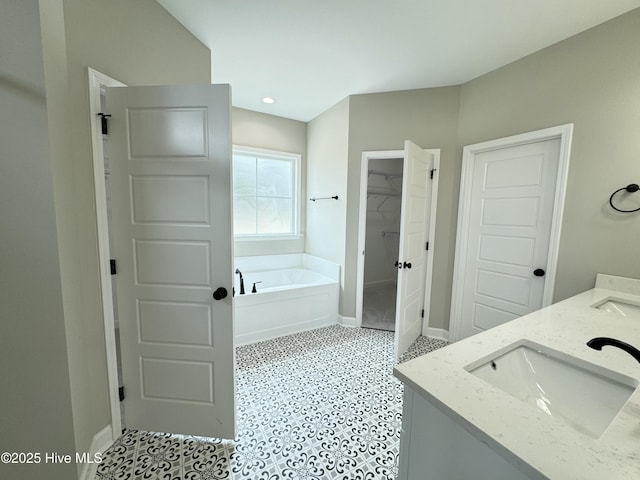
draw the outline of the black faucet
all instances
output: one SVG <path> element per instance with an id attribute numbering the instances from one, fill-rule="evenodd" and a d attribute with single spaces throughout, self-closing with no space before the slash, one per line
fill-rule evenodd
<path id="1" fill-rule="evenodd" d="M 607 345 L 616 347 L 621 349 L 628 353 L 632 356 L 640 363 L 640 350 L 626 343 L 616 339 L 605 337 L 597 337 L 592 339 L 587 342 L 587 346 L 596 350 L 602 350 L 602 347 Z"/>
<path id="2" fill-rule="evenodd" d="M 235 273 L 239 275 L 240 279 L 240 295 L 241 295 L 245 294 L 245 290 L 243 277 L 241 272 L 240 270 L 236 268 Z"/>

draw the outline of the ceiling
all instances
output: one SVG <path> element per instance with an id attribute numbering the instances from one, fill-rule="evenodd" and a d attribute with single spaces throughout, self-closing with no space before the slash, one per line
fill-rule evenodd
<path id="1" fill-rule="evenodd" d="M 231 83 L 234 106 L 304 121 L 308 121 L 349 95 L 461 84 L 472 79 L 640 6 L 640 0 L 293 0 L 157 0 L 168 11 L 212 51 L 212 79 L 214 83 Z M 277 100 L 273 105 L 266 105 L 260 99 L 269 95 Z"/>

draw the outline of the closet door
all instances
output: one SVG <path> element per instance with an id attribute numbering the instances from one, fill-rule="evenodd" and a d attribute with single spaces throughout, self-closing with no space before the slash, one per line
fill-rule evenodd
<path id="1" fill-rule="evenodd" d="M 429 233 L 428 228 L 431 205 L 432 182 L 430 173 L 433 166 L 434 156 L 408 140 L 405 143 L 401 211 L 400 238 L 396 311 L 395 354 L 398 359 L 422 332 L 422 312 L 424 305 L 425 282 L 427 266 L 426 244 Z"/>
<path id="2" fill-rule="evenodd" d="M 523 144 L 509 145 L 472 153 L 463 160 L 463 167 L 469 174 L 468 189 L 461 189 L 460 216 L 463 227 L 458 229 L 458 242 L 467 246 L 456 252 L 456 270 L 465 274 L 455 276 L 452 316 L 452 331 L 458 340 L 492 328 L 539 309 L 545 305 L 544 296 L 546 280 L 546 272 L 549 268 L 549 252 L 561 149 L 561 138 L 553 138 Z M 468 204 L 464 200 L 462 193 L 468 194 Z"/>

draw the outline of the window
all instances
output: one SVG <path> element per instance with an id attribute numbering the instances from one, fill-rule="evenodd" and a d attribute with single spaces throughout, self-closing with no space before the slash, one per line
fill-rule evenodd
<path id="1" fill-rule="evenodd" d="M 243 238 L 272 237 L 296 235 L 299 233 L 299 212 L 300 155 L 241 147 L 233 147 L 233 163 L 234 235 Z"/>

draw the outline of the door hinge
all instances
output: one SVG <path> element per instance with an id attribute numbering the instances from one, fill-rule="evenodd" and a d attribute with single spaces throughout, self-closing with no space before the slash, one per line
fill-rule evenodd
<path id="1" fill-rule="evenodd" d="M 101 118 L 101 130 L 103 135 L 108 135 L 108 123 L 107 119 L 112 116 L 110 114 L 106 114 L 102 112 L 98 113 L 98 116 L 102 117 Z"/>
<path id="2" fill-rule="evenodd" d="M 434 169 L 431 169 L 430 172 L 430 179 L 433 179 L 434 177 L 434 172 L 436 171 L 435 167 Z"/>
<path id="3" fill-rule="evenodd" d="M 121 402 L 124 401 L 125 397 L 125 391 L 124 386 L 122 386 L 118 388 L 119 401 Z"/>
<path id="4" fill-rule="evenodd" d="M 425 251 L 426 249 L 428 252 L 429 248 L 429 243 L 427 240 L 426 245 Z"/>
<path id="5" fill-rule="evenodd" d="M 421 311 L 421 318 L 424 318 L 424 314 L 425 312 L 423 308 Z"/>
<path id="6" fill-rule="evenodd" d="M 111 275 L 116 275 L 117 273 L 116 259 L 110 259 L 110 271 Z"/>

